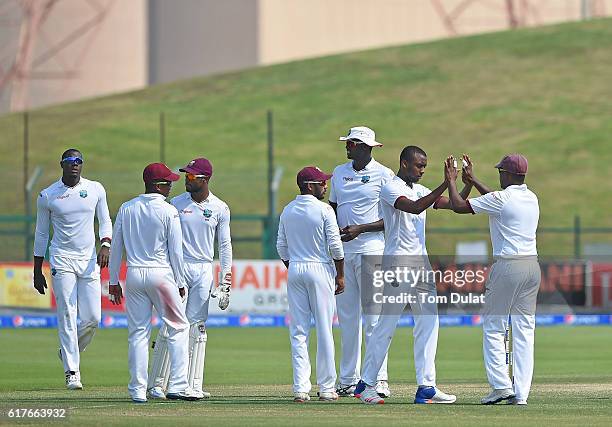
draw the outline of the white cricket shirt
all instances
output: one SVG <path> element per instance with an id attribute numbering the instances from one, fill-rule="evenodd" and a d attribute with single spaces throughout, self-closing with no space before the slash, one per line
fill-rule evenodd
<path id="1" fill-rule="evenodd" d="M 332 263 L 332 259 L 339 260 L 344 258 L 344 253 L 335 214 L 331 206 L 318 200 L 312 195 L 299 195 L 284 208 L 280 218 L 277 240 L 277 250 L 281 259 L 291 262 L 305 262 Z"/>
<path id="2" fill-rule="evenodd" d="M 178 212 L 175 207 L 166 202 L 163 195 L 155 193 L 141 195 L 123 204 L 120 208 L 115 221 L 109 266 L 110 274 L 110 284 L 118 284 L 123 249 L 125 248 L 127 267 L 172 268 L 175 280 L 179 288 L 185 285 L 184 275 L 182 241 L 182 234 Z"/>
<path id="3" fill-rule="evenodd" d="M 420 255 L 427 255 L 425 240 L 426 210 L 417 215 L 402 211 L 393 207 L 398 198 L 405 197 L 410 200 L 415 201 L 432 193 L 429 189 L 421 184 L 415 183 L 410 187 L 401 178 L 394 176 L 392 180 L 381 189 L 379 206 L 385 225 L 385 242 L 384 255 L 403 255 L 407 256 Z"/>
<path id="4" fill-rule="evenodd" d="M 510 185 L 505 190 L 491 192 L 476 198 L 470 199 L 468 201 L 474 213 L 486 213 L 489 217 L 489 226 L 494 256 L 500 257 L 521 255 L 528 256 L 537 255 L 536 238 L 539 216 L 539 206 L 537 196 L 527 188 L 526 184 L 520 185 Z"/>
<path id="5" fill-rule="evenodd" d="M 340 228 L 350 225 L 368 224 L 380 220 L 378 205 L 380 192 L 383 185 L 390 181 L 394 175 L 390 169 L 372 159 L 363 170 L 357 171 L 353 168 L 352 161 L 338 166 L 334 169 L 331 181 L 331 189 L 329 201 L 337 204 L 337 220 Z M 384 236 L 382 231 L 362 233 L 356 238 L 347 242 L 343 242 L 345 253 L 362 253 L 382 250 L 384 246 Z"/>
<path id="6" fill-rule="evenodd" d="M 171 200 L 171 204 L 178 210 L 183 236 L 183 254 L 185 260 L 196 262 L 212 262 L 214 255 L 214 242 L 216 233 L 218 244 L 218 249 L 222 273 L 231 271 L 232 261 L 232 248 L 230 230 L 230 211 L 227 204 L 210 192 L 208 198 L 200 203 L 194 201 L 189 193 L 185 192 Z"/>
<path id="7" fill-rule="evenodd" d="M 81 177 L 78 184 L 73 187 L 66 186 L 61 179 L 40 192 L 37 202 L 37 219 L 34 246 L 34 257 L 44 257 L 46 252 L 49 238 L 49 224 L 53 225 L 53 237 L 51 242 L 50 251 L 50 256 L 61 256 L 74 259 L 92 259 L 96 257 L 94 217 L 97 216 L 99 224 L 99 239 L 112 237 L 112 225 L 107 204 L 105 188 L 98 182 L 89 180 Z"/>

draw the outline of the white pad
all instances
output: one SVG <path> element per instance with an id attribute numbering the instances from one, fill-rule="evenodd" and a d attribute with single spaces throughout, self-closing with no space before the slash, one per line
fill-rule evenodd
<path id="1" fill-rule="evenodd" d="M 155 387 L 160 387 L 164 392 L 167 388 L 169 378 L 170 364 L 170 360 L 168 348 L 168 331 L 165 322 L 160 329 L 153 347 L 153 357 L 151 371 L 148 378 L 148 389 Z"/>
<path id="2" fill-rule="evenodd" d="M 188 379 L 189 385 L 195 392 L 199 394 L 203 393 L 204 368 L 205 358 L 205 352 L 207 337 L 206 328 L 204 322 L 199 322 L 191 325 L 190 327 L 189 350 L 189 370 Z"/>

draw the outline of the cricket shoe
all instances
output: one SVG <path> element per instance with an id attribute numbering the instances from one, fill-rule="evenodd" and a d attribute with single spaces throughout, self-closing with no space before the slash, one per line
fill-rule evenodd
<path id="1" fill-rule="evenodd" d="M 70 371 L 68 372 L 67 372 L 65 377 L 66 379 L 66 385 L 67 389 L 72 390 L 79 390 L 83 389 L 82 382 L 81 384 L 80 373 L 78 372 Z"/>
<path id="2" fill-rule="evenodd" d="M 506 403 L 509 405 L 516 405 L 525 406 L 527 405 L 527 401 L 525 400 L 520 400 L 515 397 L 513 398 L 508 399 Z"/>
<path id="3" fill-rule="evenodd" d="M 360 380 L 357 384 L 354 389 L 353 394 L 355 398 L 360 398 L 367 385 L 363 380 Z"/>
<path id="4" fill-rule="evenodd" d="M 334 391 L 330 391 L 328 392 L 318 392 L 319 400 L 320 401 L 326 401 L 328 402 L 333 401 L 337 401 L 339 397 L 337 393 Z"/>
<path id="5" fill-rule="evenodd" d="M 489 405 L 498 403 L 504 400 L 515 398 L 515 394 L 513 390 L 509 388 L 505 389 L 495 389 L 490 392 L 487 396 L 481 399 L 481 404 L 485 405 Z"/>
<path id="6" fill-rule="evenodd" d="M 194 390 L 195 394 L 202 399 L 210 399 L 211 397 L 211 393 L 205 390 Z"/>
<path id="7" fill-rule="evenodd" d="M 337 393 L 339 397 L 353 397 L 356 386 L 356 384 L 349 385 L 343 384 L 338 384 L 336 388 L 336 393 Z"/>
<path id="8" fill-rule="evenodd" d="M 292 400 L 296 403 L 304 403 L 308 401 L 310 401 L 310 397 L 308 393 L 302 392 L 295 392 L 294 395 L 294 400 Z"/>
<path id="9" fill-rule="evenodd" d="M 131 399 L 133 403 L 142 404 L 147 402 L 147 401 L 146 397 L 138 396 L 132 396 Z"/>
<path id="10" fill-rule="evenodd" d="M 166 395 L 166 399 L 172 400 L 176 400 L 195 401 L 203 399 L 197 395 L 191 388 L 186 388 L 186 389 L 180 392 L 176 393 L 167 393 Z"/>
<path id="11" fill-rule="evenodd" d="M 378 382 L 377 380 L 375 387 L 376 391 L 380 397 L 385 398 L 389 398 L 391 395 L 391 393 L 388 382 L 387 380 L 379 380 Z"/>
<path id="12" fill-rule="evenodd" d="M 367 385 L 364 389 L 360 394 L 360 399 L 363 403 L 371 405 L 384 404 L 384 399 L 380 397 L 375 388 Z"/>
<path id="13" fill-rule="evenodd" d="M 166 396 L 161 387 L 157 386 L 148 389 L 147 392 L 148 397 L 155 400 L 165 400 Z"/>
<path id="14" fill-rule="evenodd" d="M 453 404 L 456 400 L 456 396 L 444 393 L 436 387 L 432 386 L 419 386 L 415 395 L 414 404 Z"/>

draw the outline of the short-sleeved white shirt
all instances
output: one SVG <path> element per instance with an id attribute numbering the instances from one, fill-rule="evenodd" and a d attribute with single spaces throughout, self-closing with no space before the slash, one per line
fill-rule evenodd
<path id="1" fill-rule="evenodd" d="M 379 206 L 385 225 L 385 242 L 384 255 L 403 255 L 407 256 L 418 255 L 427 255 L 425 240 L 426 210 L 417 215 L 402 211 L 394 207 L 396 201 L 401 197 L 405 197 L 411 200 L 415 201 L 431 193 L 429 189 L 421 184 L 415 183 L 410 187 L 400 178 L 396 176 L 381 189 Z"/>
<path id="2" fill-rule="evenodd" d="M 537 255 L 536 238 L 539 216 L 539 206 L 537 196 L 524 185 L 512 185 L 503 190 L 491 192 L 479 197 L 467 200 L 475 213 L 486 213 L 489 217 L 489 223 L 493 252 L 493 256 L 501 257 L 512 256 L 530 256 Z"/>
<path id="3" fill-rule="evenodd" d="M 340 228 L 350 225 L 356 225 L 372 223 L 381 219 L 378 207 L 379 197 L 382 186 L 391 180 L 394 174 L 391 170 L 373 159 L 360 172 L 354 169 L 351 161 L 336 167 L 333 172 L 329 201 L 337 204 L 337 220 Z M 367 232 L 348 242 L 344 242 L 344 253 L 364 253 L 382 250 L 384 246 L 384 237 L 383 232 Z"/>

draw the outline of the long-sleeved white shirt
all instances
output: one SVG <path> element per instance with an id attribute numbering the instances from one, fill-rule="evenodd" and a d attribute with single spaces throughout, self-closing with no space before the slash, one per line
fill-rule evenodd
<path id="1" fill-rule="evenodd" d="M 280 259 L 291 262 L 305 262 L 332 263 L 332 259 L 339 260 L 344 258 L 344 252 L 335 215 L 331 206 L 318 200 L 313 195 L 299 195 L 286 206 L 281 214 L 277 239 L 277 249 Z"/>
<path id="2" fill-rule="evenodd" d="M 182 230 L 184 259 L 188 261 L 203 262 L 212 262 L 214 257 L 214 247 L 215 233 L 218 241 L 218 251 L 222 272 L 230 272 L 232 264 L 232 247 L 230 229 L 230 211 L 227 204 L 210 192 L 208 198 L 200 203 L 194 201 L 189 193 L 185 192 L 171 200 L 171 204 L 178 210 Z"/>
<path id="3" fill-rule="evenodd" d="M 127 267 L 167 268 L 171 267 L 175 280 L 179 288 L 185 286 L 182 243 L 182 234 L 178 212 L 175 207 L 166 202 L 163 195 L 155 193 L 141 195 L 123 204 L 120 208 L 116 218 L 113 236 L 109 266 L 110 274 L 110 284 L 118 284 L 119 276 L 123 251 L 125 247 Z"/>
<path id="4" fill-rule="evenodd" d="M 37 217 L 34 246 L 34 257 L 44 257 L 46 252 L 49 238 L 49 225 L 53 225 L 53 237 L 51 242 L 50 251 L 50 256 L 61 256 L 74 259 L 91 259 L 96 257 L 94 221 L 94 217 L 98 217 L 99 229 L 99 239 L 110 238 L 112 234 L 112 225 L 107 204 L 105 188 L 98 182 L 89 180 L 81 177 L 78 184 L 73 187 L 66 186 L 61 179 L 40 192 L 37 202 Z"/>

